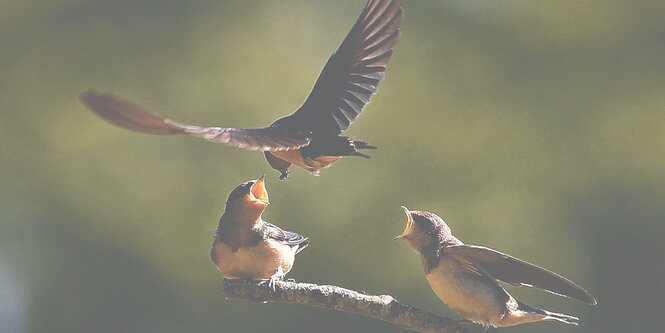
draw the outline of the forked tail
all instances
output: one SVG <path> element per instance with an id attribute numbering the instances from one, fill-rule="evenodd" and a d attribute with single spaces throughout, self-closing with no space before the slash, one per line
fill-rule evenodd
<path id="1" fill-rule="evenodd" d="M 356 140 L 350 137 L 344 136 L 322 136 L 320 137 L 314 137 L 308 146 L 301 148 L 301 151 L 304 158 L 316 158 L 320 156 L 359 156 L 367 158 L 371 157 L 357 151 L 360 149 L 377 149 L 377 147 L 367 144 L 367 142 Z"/>
<path id="2" fill-rule="evenodd" d="M 539 320 L 546 321 L 555 321 L 572 325 L 578 325 L 579 319 L 580 318 L 560 313 L 551 312 L 546 310 L 541 309 L 530 306 L 518 300 L 519 309 L 531 313 L 532 313 L 544 316 Z"/>
<path id="3" fill-rule="evenodd" d="M 366 158 L 371 158 L 371 156 L 358 152 L 357 149 L 377 149 L 377 147 L 375 146 L 370 145 L 366 142 L 364 141 L 354 140 L 349 138 L 351 144 L 355 149 L 352 154 L 349 154 L 349 156 L 358 156 Z"/>
<path id="4" fill-rule="evenodd" d="M 556 321 L 577 326 L 579 321 L 579 318 L 572 316 L 564 314 L 551 312 L 543 310 L 546 314 L 546 317 L 542 320 L 551 321 Z"/>

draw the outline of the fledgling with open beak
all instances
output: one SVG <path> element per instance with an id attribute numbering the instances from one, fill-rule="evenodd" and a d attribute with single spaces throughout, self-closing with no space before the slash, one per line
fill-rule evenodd
<path id="1" fill-rule="evenodd" d="M 285 231 L 278 227 L 262 219 L 262 213 L 269 204 L 268 195 L 265 186 L 264 176 L 256 180 L 247 182 L 238 186 L 229 194 L 224 212 L 214 233 L 214 240 L 211 252 L 211 258 L 225 278 L 238 279 L 269 280 L 271 285 L 275 279 L 280 279 L 292 269 L 296 254 L 309 245 L 308 239 L 294 232 Z"/>
<path id="2" fill-rule="evenodd" d="M 486 247 L 465 244 L 451 234 L 451 230 L 442 218 L 432 213 L 421 211 L 412 211 L 402 206 L 407 216 L 407 225 L 402 235 L 394 237 L 405 241 L 420 254 L 426 277 L 435 294 L 445 303 L 459 314 L 469 320 L 483 325 L 486 331 L 490 326 L 501 327 L 540 321 L 556 321 L 577 326 L 578 318 L 569 315 L 552 312 L 532 307 L 514 298 L 502 287 L 498 284 L 497 279 L 516 286 L 537 287 L 558 295 L 573 298 L 592 305 L 596 305 L 596 300 L 584 289 L 562 276 L 532 264 Z"/>

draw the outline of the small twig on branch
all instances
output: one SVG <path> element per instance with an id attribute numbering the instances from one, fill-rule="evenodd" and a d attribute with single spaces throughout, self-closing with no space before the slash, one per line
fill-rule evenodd
<path id="1" fill-rule="evenodd" d="M 257 281 L 234 279 L 224 279 L 224 290 L 226 298 L 239 299 L 256 302 L 280 302 L 304 304 L 354 313 L 383 320 L 414 331 L 430 333 L 469 333 L 470 331 L 462 327 L 454 319 L 438 316 L 432 313 L 398 301 L 388 295 L 369 295 L 336 286 L 282 281 L 275 281 L 274 292 L 265 281 Z"/>

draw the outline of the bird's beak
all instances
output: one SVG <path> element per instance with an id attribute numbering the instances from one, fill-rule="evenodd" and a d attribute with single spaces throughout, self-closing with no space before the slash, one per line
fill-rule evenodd
<path id="1" fill-rule="evenodd" d="M 410 230 L 413 223 L 413 219 L 409 209 L 404 206 L 400 206 L 404 211 L 407 217 L 407 224 L 405 229 L 402 235 L 400 235 L 392 239 L 395 240 L 402 239 L 410 233 Z"/>
<path id="2" fill-rule="evenodd" d="M 265 185 L 265 175 L 257 180 L 252 186 L 250 190 L 251 198 L 252 200 L 261 205 L 267 206 L 269 203 L 268 194 Z"/>

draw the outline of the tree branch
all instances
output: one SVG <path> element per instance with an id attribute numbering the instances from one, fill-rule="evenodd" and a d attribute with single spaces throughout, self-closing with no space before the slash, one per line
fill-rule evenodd
<path id="1" fill-rule="evenodd" d="M 470 331 L 462 327 L 454 320 L 450 318 L 438 316 L 432 313 L 398 301 L 388 295 L 369 295 L 340 287 L 328 285 L 321 285 L 283 281 L 275 281 L 274 292 L 268 285 L 267 281 L 258 281 L 235 279 L 224 279 L 224 292 L 226 297 L 230 299 L 239 299 L 256 302 L 280 302 L 304 304 L 354 313 L 383 320 L 411 330 L 427 333 L 469 333 Z"/>

